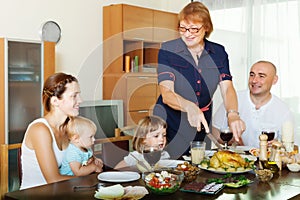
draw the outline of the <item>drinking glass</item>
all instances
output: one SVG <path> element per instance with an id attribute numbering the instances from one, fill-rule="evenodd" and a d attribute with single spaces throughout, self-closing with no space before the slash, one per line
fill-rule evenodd
<path id="1" fill-rule="evenodd" d="M 206 143 L 202 141 L 192 141 L 190 146 L 191 152 L 191 156 L 192 164 L 193 164 L 197 165 L 201 163 L 201 162 L 204 158 L 205 157 L 205 153 Z"/>
<path id="2" fill-rule="evenodd" d="M 142 151 L 144 159 L 148 162 L 151 167 L 152 172 L 153 171 L 156 164 L 160 159 L 161 157 L 162 149 L 158 146 L 160 145 L 143 145 L 142 147 Z"/>
<path id="3" fill-rule="evenodd" d="M 233 134 L 231 130 L 230 131 L 229 127 L 225 127 L 227 128 L 221 128 L 220 131 L 220 137 L 224 142 L 224 149 L 229 149 L 228 146 L 228 142 L 233 138 Z"/>

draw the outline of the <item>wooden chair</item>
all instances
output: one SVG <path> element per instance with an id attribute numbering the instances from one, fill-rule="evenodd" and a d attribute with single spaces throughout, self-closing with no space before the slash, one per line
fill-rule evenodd
<path id="1" fill-rule="evenodd" d="M 126 135 L 122 134 L 122 130 L 125 130 L 125 128 L 121 129 L 117 128 L 115 131 L 115 137 L 112 137 L 100 139 L 96 139 L 95 144 L 94 142 L 94 147 L 100 145 L 101 145 L 101 148 L 94 148 L 94 153 L 96 156 L 101 158 L 104 164 L 103 170 L 106 171 L 114 168 L 124 157 L 125 156 L 127 156 L 129 151 L 130 151 L 130 142 L 133 137 L 132 135 Z"/>
<path id="2" fill-rule="evenodd" d="M 0 189 L 1 199 L 3 199 L 5 193 L 7 193 L 9 189 L 9 151 L 12 150 L 17 150 L 17 165 L 18 171 L 19 181 L 21 181 L 22 174 L 21 163 L 21 143 L 18 143 L 14 144 L 1 144 L 1 154 L 0 179 L 0 183 L 1 187 Z"/>

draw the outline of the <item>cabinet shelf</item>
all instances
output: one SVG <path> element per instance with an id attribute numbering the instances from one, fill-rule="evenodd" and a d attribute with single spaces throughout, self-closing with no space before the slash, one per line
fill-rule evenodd
<path id="1" fill-rule="evenodd" d="M 104 69 L 103 84 L 103 99 L 123 99 L 124 103 L 125 121 L 125 125 L 136 124 L 141 118 L 150 114 L 159 94 L 156 71 L 157 71 L 158 53 L 162 42 L 177 38 L 178 34 L 177 28 L 178 24 L 177 14 L 173 13 L 134 6 L 123 4 L 116 4 L 103 7 L 103 65 Z"/>

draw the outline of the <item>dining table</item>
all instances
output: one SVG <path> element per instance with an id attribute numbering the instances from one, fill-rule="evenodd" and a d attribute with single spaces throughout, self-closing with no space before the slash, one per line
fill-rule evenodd
<path id="1" fill-rule="evenodd" d="M 242 174 L 253 182 L 247 185 L 237 188 L 224 187 L 218 194 L 202 194 L 190 192 L 186 192 L 179 190 L 172 194 L 164 195 L 158 195 L 150 192 L 142 198 L 145 200 L 150 199 L 178 200 L 191 199 L 222 199 L 226 200 L 233 199 L 270 199 L 274 200 L 295 199 L 300 199 L 300 172 L 296 173 L 290 172 L 287 168 L 283 168 L 279 173 L 274 176 L 269 182 L 260 182 L 256 177 L 254 171 L 244 173 Z M 75 177 L 68 180 L 58 182 L 22 190 L 15 191 L 6 193 L 4 197 L 5 200 L 19 199 L 28 199 L 32 200 L 39 199 L 60 199 L 76 199 L 87 200 L 96 199 L 94 196 L 96 189 L 95 187 L 85 188 L 78 190 L 74 190 L 74 187 L 79 186 L 93 186 L 98 183 L 102 183 L 106 186 L 110 186 L 118 183 L 115 183 L 99 181 L 97 172 L 89 175 L 80 177 Z M 197 177 L 196 182 L 205 182 L 211 178 L 222 178 L 224 175 L 205 170 L 201 170 Z M 141 178 L 128 182 L 124 182 L 120 183 L 123 186 L 145 186 L 143 179 Z M 138 169 L 132 168 L 124 168 L 120 171 L 135 171 Z M 185 182 L 181 184 L 184 186 Z"/>

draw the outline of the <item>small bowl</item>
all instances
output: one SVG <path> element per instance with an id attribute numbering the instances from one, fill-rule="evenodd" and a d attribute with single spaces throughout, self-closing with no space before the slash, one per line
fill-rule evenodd
<path id="1" fill-rule="evenodd" d="M 288 169 L 292 172 L 299 172 L 300 170 L 300 164 L 294 163 L 290 164 L 287 164 Z"/>
<path id="2" fill-rule="evenodd" d="M 182 163 L 184 164 L 178 164 L 176 168 L 177 170 L 185 172 L 184 173 L 184 182 L 191 182 L 195 180 L 196 180 L 197 177 L 200 172 L 200 168 L 198 168 L 198 167 L 191 164 L 187 162 Z"/>
<path id="3" fill-rule="evenodd" d="M 255 170 L 256 176 L 257 177 L 259 181 L 263 182 L 267 182 L 269 181 L 273 178 L 273 174 L 271 170 L 267 169 L 263 169 L 259 170 Z"/>
<path id="4" fill-rule="evenodd" d="M 175 192 L 179 189 L 184 178 L 184 173 L 181 171 L 174 169 L 166 169 L 162 168 L 164 169 L 155 170 L 152 172 L 146 172 L 142 173 L 142 179 L 143 179 L 148 190 L 154 194 L 163 195 L 171 194 Z"/>

